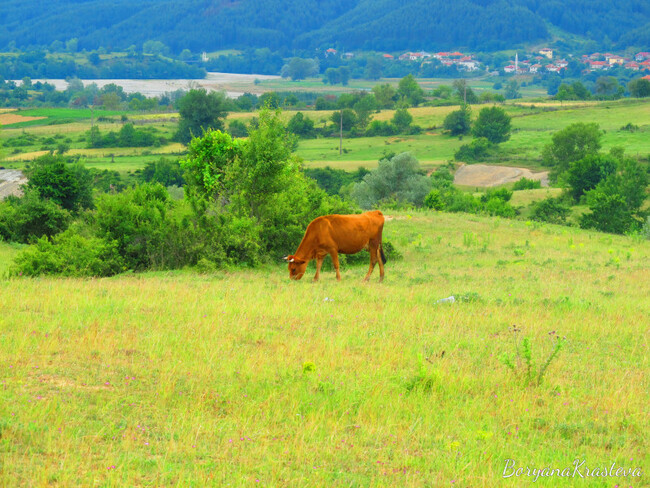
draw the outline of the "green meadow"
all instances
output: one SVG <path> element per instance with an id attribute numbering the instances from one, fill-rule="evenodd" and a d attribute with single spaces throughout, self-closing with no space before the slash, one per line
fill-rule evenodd
<path id="1" fill-rule="evenodd" d="M 505 104 L 504 108 L 512 117 L 512 134 L 510 140 L 502 144 L 494 162 L 541 170 L 541 152 L 554 133 L 575 122 L 597 122 L 604 131 L 603 149 L 608 150 L 616 146 L 623 147 L 629 155 L 642 156 L 650 153 L 650 100 L 627 99 L 603 102 L 561 102 L 535 99 L 519 99 Z M 87 150 L 84 136 L 91 127 L 91 112 L 86 109 L 35 109 L 12 112 L 18 115 L 46 118 L 2 126 L 0 133 L 0 160 L 5 167 L 23 167 L 28 161 L 49 150 L 55 150 L 61 141 L 69 145 L 69 154 L 79 156 L 87 165 L 101 169 L 113 169 L 127 174 L 163 156 L 177 158 L 184 150 L 178 144 L 170 143 L 154 148 L 107 148 L 99 150 Z M 427 169 L 451 160 L 459 147 L 471 141 L 471 135 L 462 138 L 446 136 L 441 129 L 444 118 L 458 106 L 440 107 L 419 107 L 409 109 L 415 123 L 425 130 L 420 135 L 362 138 L 343 138 L 343 151 L 339 155 L 339 141 L 334 128 L 332 137 L 300 140 L 296 153 L 303 158 L 306 166 L 320 167 L 327 166 L 350 170 L 360 167 L 373 168 L 385 154 L 411 151 Z M 122 113 L 139 128 L 148 127 L 156 129 L 158 134 L 170 140 L 176 130 L 177 114 L 157 114 L 96 110 L 93 115 L 96 123 L 103 133 L 120 130 Z M 305 115 L 313 119 L 317 127 L 321 127 L 328 122 L 332 112 L 305 110 Z M 385 110 L 373 115 L 373 119 L 387 121 L 393 117 L 395 111 Z M 250 113 L 233 113 L 227 118 L 247 122 L 256 114 Z M 19 146 L 12 145 L 11 141 L 26 135 L 37 137 Z M 472 116 L 476 118 L 482 106 L 472 106 Z M 287 121 L 295 112 L 286 110 L 281 116 Z M 638 127 L 633 131 L 623 129 L 628 123 Z"/>
<path id="2" fill-rule="evenodd" d="M 368 284 L 361 283 L 367 265 L 345 266 L 339 284 L 330 270 L 318 281 L 289 282 L 286 266 L 270 264 L 260 270 L 236 270 L 205 274 L 187 271 L 122 275 L 108 279 L 7 279 L 0 282 L 0 463 L 0 486 L 77 486 L 498 487 L 543 486 L 635 487 L 648 486 L 648 367 L 650 242 L 643 240 L 536 223 L 435 212 L 389 213 L 383 235 L 402 253 L 402 260 L 388 255 L 385 283 L 379 284 L 377 269 Z M 505 468 L 509 458 L 517 468 L 573 470 L 575 459 L 591 470 L 619 467 L 634 471 L 625 476 L 579 478 L 516 476 Z M 0 244 L 0 262 L 18 251 Z M 566 338 L 557 355 L 546 364 L 558 338 Z M 531 362 L 521 359 L 525 343 L 530 344 Z M 514 359 L 513 371 L 500 360 L 504 354 Z M 436 303 L 452 295 L 455 303 Z"/>

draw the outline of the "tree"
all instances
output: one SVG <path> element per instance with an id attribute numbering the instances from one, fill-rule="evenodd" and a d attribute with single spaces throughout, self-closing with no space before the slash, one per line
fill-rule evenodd
<path id="1" fill-rule="evenodd" d="M 391 122 L 397 129 L 399 133 L 404 133 L 408 129 L 412 122 L 413 118 L 406 108 L 396 110 Z"/>
<path id="2" fill-rule="evenodd" d="M 36 159 L 34 168 L 30 171 L 27 189 L 35 192 L 43 199 L 48 199 L 65 209 L 74 212 L 84 208 L 92 208 L 93 204 L 92 197 L 92 177 L 87 169 L 80 165 L 73 166 L 66 164 L 62 158 L 50 155 L 46 155 Z"/>
<path id="3" fill-rule="evenodd" d="M 603 76 L 596 79 L 595 93 L 599 96 L 603 98 L 619 98 L 623 95 L 624 91 L 623 87 L 619 85 L 618 81 L 615 77 L 609 76 Z"/>
<path id="4" fill-rule="evenodd" d="M 372 208 L 384 202 L 393 200 L 399 202 L 421 206 L 431 187 L 431 179 L 421 173 L 418 160 L 409 153 L 401 153 L 389 159 L 383 159 L 379 161 L 378 168 L 365 176 L 362 182 L 355 185 L 352 191 L 352 197 L 364 208 Z"/>
<path id="5" fill-rule="evenodd" d="M 475 137 L 484 137 L 493 144 L 497 144 L 508 140 L 510 136 L 511 124 L 511 118 L 501 107 L 487 107 L 480 110 L 478 117 L 476 121 L 472 132 Z"/>
<path id="6" fill-rule="evenodd" d="M 411 73 L 400 80 L 398 86 L 397 93 L 401 99 L 409 105 L 415 107 L 424 101 L 424 92 Z"/>
<path id="7" fill-rule="evenodd" d="M 290 77 L 293 81 L 299 80 L 318 75 L 319 71 L 319 64 L 317 60 L 313 59 L 305 59 L 297 57 L 292 57 L 289 62 L 282 67 L 281 76 L 284 78 Z"/>
<path id="8" fill-rule="evenodd" d="M 340 83 L 340 74 L 338 69 L 330 67 L 326 69 L 325 73 L 325 77 L 324 81 L 327 81 L 330 85 L 334 85 Z"/>
<path id="9" fill-rule="evenodd" d="M 357 126 L 362 130 L 366 128 L 370 120 L 370 115 L 377 110 L 377 102 L 374 95 L 364 95 L 359 101 L 354 104 L 353 108 L 357 116 Z"/>
<path id="10" fill-rule="evenodd" d="M 648 196 L 646 192 L 649 179 L 647 171 L 635 160 L 627 158 L 619 162 L 619 168 L 617 172 L 610 175 L 605 179 L 599 182 L 597 186 L 586 193 L 587 204 L 592 212 L 583 215 L 580 220 L 581 227 L 588 228 L 594 228 L 601 231 L 621 234 L 630 231 L 635 227 L 640 228 L 643 222 L 644 214 L 640 210 Z"/>
<path id="11" fill-rule="evenodd" d="M 382 63 L 380 59 L 374 57 L 369 59 L 368 60 L 366 66 L 365 74 L 365 78 L 369 80 L 377 80 L 381 78 L 382 74 Z"/>
<path id="12" fill-rule="evenodd" d="M 457 98 L 462 101 L 463 104 L 476 104 L 479 100 L 477 96 L 474 92 L 468 85 L 466 79 L 458 79 L 453 82 L 453 87 L 456 91 Z"/>
<path id="13" fill-rule="evenodd" d="M 650 96 L 650 80 L 641 78 L 639 78 L 629 82 L 627 86 L 631 97 L 642 98 Z"/>
<path id="14" fill-rule="evenodd" d="M 394 106 L 397 95 L 397 91 L 391 85 L 387 84 L 383 84 L 379 85 L 375 85 L 372 90 L 376 100 L 380 108 L 385 109 L 390 109 Z"/>
<path id="15" fill-rule="evenodd" d="M 331 114 L 330 120 L 335 126 L 338 129 L 342 122 L 342 128 L 344 131 L 348 131 L 352 129 L 357 123 L 357 118 L 356 113 L 351 109 L 347 108 L 342 110 L 342 119 L 341 116 L 341 111 L 336 111 Z"/>
<path id="16" fill-rule="evenodd" d="M 304 116 L 303 112 L 297 112 L 289 121 L 287 126 L 287 130 L 292 133 L 298 136 L 303 138 L 307 138 L 313 135 L 314 129 L 314 123 L 312 119 Z"/>
<path id="17" fill-rule="evenodd" d="M 504 94 L 506 99 L 514 99 L 521 98 L 521 94 L 519 92 L 519 85 L 516 80 L 512 79 L 506 85 Z"/>
<path id="18" fill-rule="evenodd" d="M 569 192 L 575 201 L 577 202 L 583 194 L 597 186 L 599 182 L 605 179 L 616 171 L 617 164 L 615 160 L 608 156 L 597 154 L 590 154 L 579 160 L 571 163 L 567 172 L 567 176 L 566 180 L 570 188 Z"/>
<path id="19" fill-rule="evenodd" d="M 443 123 L 443 128 L 449 132 L 453 136 L 468 134 L 471 129 L 471 114 L 469 106 L 465 105 L 459 110 L 453 111 L 446 116 Z"/>
<path id="20" fill-rule="evenodd" d="M 228 102 L 224 93 L 218 92 L 212 92 L 208 93 L 205 89 L 192 89 L 183 97 L 177 101 L 180 118 L 176 136 L 179 141 L 185 144 L 189 143 L 193 137 L 197 137 L 210 128 L 222 130 L 223 126 L 223 120 L 227 115 Z"/>
<path id="21" fill-rule="evenodd" d="M 543 150 L 542 155 L 543 161 L 545 165 L 554 168 L 551 176 L 554 179 L 569 168 L 570 163 L 580 160 L 589 154 L 594 154 L 598 152 L 601 146 L 600 140 L 602 136 L 601 132 L 597 123 L 584 123 L 580 122 L 572 124 L 553 134 L 551 143 L 546 145 Z"/>

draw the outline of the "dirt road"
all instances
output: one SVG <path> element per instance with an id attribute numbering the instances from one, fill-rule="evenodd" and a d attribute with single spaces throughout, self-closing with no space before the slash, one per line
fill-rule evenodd
<path id="1" fill-rule="evenodd" d="M 458 185 L 480 187 L 492 187 L 515 182 L 524 177 L 528 179 L 541 181 L 541 185 L 545 187 L 549 184 L 547 171 L 534 173 L 528 169 L 524 168 L 501 166 L 496 166 L 481 164 L 475 164 L 469 165 L 465 164 L 458 169 L 455 174 L 454 183 Z"/>

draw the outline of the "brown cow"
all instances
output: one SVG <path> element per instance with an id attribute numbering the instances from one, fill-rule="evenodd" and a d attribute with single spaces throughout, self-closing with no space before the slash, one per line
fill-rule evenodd
<path id="1" fill-rule="evenodd" d="M 324 258 L 329 254 L 335 267 L 337 280 L 341 279 L 339 264 L 338 253 L 349 254 L 354 254 L 364 249 L 368 249 L 370 253 L 370 267 L 364 281 L 368 280 L 377 262 L 379 262 L 380 276 L 380 283 L 383 279 L 385 258 L 382 245 L 382 233 L 384 222 L 383 214 L 379 211 L 373 211 L 354 215 L 328 215 L 319 217 L 313 220 L 308 226 L 304 236 L 295 254 L 283 258 L 289 262 L 290 279 L 300 280 L 305 273 L 307 265 L 312 259 L 316 259 L 316 273 L 313 280 L 318 281 L 320 271 Z"/>

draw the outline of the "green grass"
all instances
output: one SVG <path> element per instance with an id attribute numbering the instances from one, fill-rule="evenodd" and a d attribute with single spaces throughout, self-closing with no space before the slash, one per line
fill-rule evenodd
<path id="1" fill-rule="evenodd" d="M 333 167 L 340 166 L 350 170 L 363 166 L 367 168 L 376 167 L 378 161 L 388 152 L 399 153 L 408 151 L 417 157 L 423 167 L 429 168 L 453 158 L 453 153 L 463 142 L 456 138 L 440 135 L 428 135 L 424 134 L 413 136 L 398 136 L 387 138 L 360 138 L 344 139 L 343 144 L 344 153 L 339 156 L 339 140 L 335 138 L 326 138 L 306 140 L 301 140 L 298 147 L 297 154 L 304 158 L 308 167 L 329 165 Z"/>
<path id="2" fill-rule="evenodd" d="M 4 125 L 3 128 L 24 128 L 36 126 L 62 124 L 86 120 L 90 121 L 93 115 L 96 121 L 98 117 L 114 117 L 123 115 L 124 111 L 116 111 L 96 109 L 93 114 L 90 109 L 43 108 L 36 109 L 20 110 L 13 112 L 18 115 L 33 117 L 46 117 L 43 119 Z"/>
<path id="3" fill-rule="evenodd" d="M 13 260 L 16 255 L 24 246 L 20 244 L 11 243 L 7 243 L 0 241 L 0 278 L 4 278 L 6 273 L 10 268 L 12 264 Z"/>
<path id="4" fill-rule="evenodd" d="M 531 482 L 525 477 L 502 479 L 506 459 L 515 459 L 517 466 L 570 468 L 577 457 L 591 467 L 618 466 L 648 470 L 648 336 L 650 243 L 642 241 L 567 228 L 463 215 L 417 213 L 397 215 L 385 225 L 384 234 L 405 255 L 402 261 L 387 261 L 385 283 L 361 284 L 366 266 L 346 267 L 340 284 L 329 271 L 319 283 L 289 281 L 285 265 L 204 275 L 185 272 L 127 275 L 101 280 L 17 279 L 0 282 L 0 339 L 0 426 L 1 486 L 134 486 L 443 487 L 521 487 Z M 552 348 L 552 333 L 567 337 L 567 345 L 549 367 L 541 385 L 525 387 L 497 358 L 515 351 L 514 323 L 531 342 L 534 362 L 539 366 Z M 561 479 L 540 477 L 535 486 L 643 486 L 646 478 Z M 436 299 L 456 296 L 455 304 L 436 304 Z"/>

